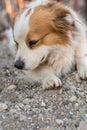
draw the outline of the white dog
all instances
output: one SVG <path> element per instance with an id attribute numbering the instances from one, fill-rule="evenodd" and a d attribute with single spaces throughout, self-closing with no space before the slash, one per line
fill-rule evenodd
<path id="1" fill-rule="evenodd" d="M 83 79 L 87 78 L 87 52 L 86 33 L 85 28 L 74 11 L 73 11 L 67 7 L 56 2 L 52 2 L 45 0 L 38 0 L 35 2 L 31 2 L 29 6 L 29 7 L 18 13 L 14 19 L 11 31 L 10 42 L 11 47 L 15 47 L 11 50 L 16 52 L 15 65 L 16 68 L 24 70 L 28 73 L 29 77 L 31 80 L 41 82 L 44 89 L 48 89 L 61 86 L 62 84 L 60 79 L 59 79 L 62 74 L 64 75 L 65 74 L 70 71 L 73 66 L 76 65 L 80 77 Z"/>

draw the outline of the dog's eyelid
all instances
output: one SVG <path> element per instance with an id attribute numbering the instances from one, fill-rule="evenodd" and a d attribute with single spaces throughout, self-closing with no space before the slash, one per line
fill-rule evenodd
<path id="1" fill-rule="evenodd" d="M 39 40 L 29 40 L 29 46 L 31 47 L 36 44 Z"/>
<path id="2" fill-rule="evenodd" d="M 29 38 L 28 43 L 29 47 L 33 48 L 31 47 L 33 46 L 43 39 L 43 38 L 49 34 L 48 32 L 47 34 L 43 36 L 43 37 L 38 40 L 30 40 Z"/>

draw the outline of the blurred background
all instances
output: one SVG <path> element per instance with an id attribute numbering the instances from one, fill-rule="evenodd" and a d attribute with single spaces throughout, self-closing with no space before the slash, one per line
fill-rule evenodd
<path id="1" fill-rule="evenodd" d="M 24 8 L 28 6 L 29 2 L 33 1 L 35 0 L 0 0 L 0 39 L 1 41 L 4 37 L 5 39 L 5 34 L 4 32 L 8 29 L 10 28 L 12 18 L 14 17 L 15 13 Z M 80 14 L 83 18 L 82 20 L 86 22 L 87 20 L 87 0 L 53 0 L 59 2 L 60 2 L 64 4 L 68 4 L 68 6 L 70 6 Z"/>

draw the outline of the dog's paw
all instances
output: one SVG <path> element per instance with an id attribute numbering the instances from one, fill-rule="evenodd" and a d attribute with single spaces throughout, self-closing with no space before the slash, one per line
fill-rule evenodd
<path id="1" fill-rule="evenodd" d="M 42 87 L 43 85 L 43 89 L 47 89 L 45 90 L 50 89 L 57 88 L 61 86 L 62 86 L 62 82 L 61 81 L 58 77 L 54 76 L 53 76 L 46 78 L 43 82 Z"/>
<path id="2" fill-rule="evenodd" d="M 87 68 L 86 70 L 84 69 L 78 71 L 80 79 L 81 78 L 82 79 L 86 79 L 87 81 Z"/>
<path id="3" fill-rule="evenodd" d="M 78 73 L 81 79 L 87 79 L 87 64 L 82 64 L 84 65 L 80 65 L 78 68 Z"/>

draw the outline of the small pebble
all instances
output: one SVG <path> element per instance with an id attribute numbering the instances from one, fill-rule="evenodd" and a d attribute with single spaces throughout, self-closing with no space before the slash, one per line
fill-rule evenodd
<path id="1" fill-rule="evenodd" d="M 19 112 L 21 110 L 18 105 L 15 105 L 15 107 Z"/>
<path id="2" fill-rule="evenodd" d="M 75 103 L 75 108 L 78 108 L 79 104 L 77 103 Z"/>
<path id="3" fill-rule="evenodd" d="M 56 119 L 57 126 L 58 125 L 63 125 L 64 121 L 63 123 L 63 120 L 59 119 Z"/>
<path id="4" fill-rule="evenodd" d="M 10 111 L 10 114 L 15 114 L 19 112 L 17 110 L 12 108 Z"/>
<path id="5" fill-rule="evenodd" d="M 71 102 L 75 102 L 77 99 L 77 97 L 73 95 L 69 100 Z"/>
<path id="6" fill-rule="evenodd" d="M 42 101 L 41 104 L 42 107 L 45 107 L 46 106 L 45 102 Z"/>
<path id="7" fill-rule="evenodd" d="M 87 90 L 85 90 L 84 93 L 87 94 Z"/>
<path id="8" fill-rule="evenodd" d="M 24 115 L 20 115 L 20 121 L 26 121 L 26 116 Z"/>
<path id="9" fill-rule="evenodd" d="M 23 103 L 26 105 L 30 104 L 29 103 L 29 99 L 27 98 L 23 100 Z"/>
<path id="10" fill-rule="evenodd" d="M 13 84 L 13 85 L 8 86 L 7 89 L 8 90 L 12 90 L 16 89 L 16 85 Z"/>
<path id="11" fill-rule="evenodd" d="M 86 112 L 84 111 L 86 110 L 82 107 L 83 108 L 79 108 L 79 112 L 82 113 Z"/>
<path id="12" fill-rule="evenodd" d="M 22 110 L 24 108 L 24 104 L 20 103 L 18 105 Z"/>
<path id="13" fill-rule="evenodd" d="M 25 111 L 29 111 L 31 107 L 29 106 L 31 105 L 25 105 L 24 108 Z"/>
<path id="14" fill-rule="evenodd" d="M 0 111 L 2 111 L 8 108 L 8 106 L 6 104 L 2 103 L 0 103 Z"/>
<path id="15" fill-rule="evenodd" d="M 61 112 L 61 115 L 64 116 L 66 114 L 63 112 Z"/>

